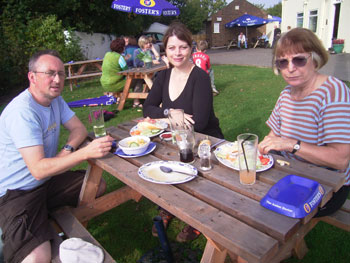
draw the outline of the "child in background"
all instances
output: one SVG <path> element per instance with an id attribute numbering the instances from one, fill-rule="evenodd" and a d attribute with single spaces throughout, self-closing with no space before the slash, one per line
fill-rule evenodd
<path id="1" fill-rule="evenodd" d="M 202 40 L 197 44 L 196 49 L 197 52 L 193 53 L 192 58 L 193 61 L 195 65 L 201 68 L 206 71 L 209 75 L 211 80 L 211 84 L 212 90 L 215 95 L 219 94 L 219 91 L 217 91 L 214 82 L 214 72 L 210 64 L 210 59 L 209 55 L 205 54 L 206 50 L 208 49 L 208 45 L 207 41 L 203 40 Z"/>

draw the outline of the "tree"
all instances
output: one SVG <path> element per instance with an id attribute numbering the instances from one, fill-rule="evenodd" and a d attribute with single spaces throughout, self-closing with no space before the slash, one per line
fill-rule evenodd
<path id="1" fill-rule="evenodd" d="M 189 28 L 192 33 L 197 33 L 203 29 L 203 23 L 207 18 L 221 9 L 226 5 L 226 0 L 186 0 L 188 1 L 182 0 L 172 0 L 171 3 L 179 8 L 180 12 L 179 20 L 183 23 Z"/>
<path id="2" fill-rule="evenodd" d="M 277 4 L 270 8 L 266 9 L 266 12 L 271 15 L 281 17 L 282 15 L 282 4 L 281 2 Z"/>

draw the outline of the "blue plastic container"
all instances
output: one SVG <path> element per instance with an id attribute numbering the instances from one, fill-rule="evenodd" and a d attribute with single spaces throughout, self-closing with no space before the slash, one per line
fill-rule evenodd
<path id="1" fill-rule="evenodd" d="M 321 200 L 324 194 L 324 190 L 322 186 L 317 182 L 313 180 L 294 175 L 288 175 L 280 180 L 274 185 L 270 189 L 268 193 L 265 196 L 259 203 L 266 208 L 267 208 L 276 212 L 290 217 L 297 218 L 302 218 L 306 216 L 317 207 Z"/>

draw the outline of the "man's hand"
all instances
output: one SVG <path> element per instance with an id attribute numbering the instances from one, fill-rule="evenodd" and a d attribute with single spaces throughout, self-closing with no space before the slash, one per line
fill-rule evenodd
<path id="1" fill-rule="evenodd" d="M 114 138 L 108 135 L 103 137 L 95 139 L 91 142 L 85 147 L 81 149 L 81 150 L 85 151 L 86 155 L 86 159 L 95 158 L 100 158 L 106 155 L 111 149 Z"/>

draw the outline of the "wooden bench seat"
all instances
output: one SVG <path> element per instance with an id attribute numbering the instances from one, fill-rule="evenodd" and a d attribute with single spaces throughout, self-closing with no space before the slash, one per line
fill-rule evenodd
<path id="1" fill-rule="evenodd" d="M 50 214 L 57 224 L 62 230 L 66 238 L 74 238 L 72 237 L 80 238 L 99 247 L 103 250 L 104 254 L 104 263 L 114 263 L 116 262 L 109 254 L 101 245 L 87 230 L 77 219 L 71 212 L 69 208 L 63 208 Z M 59 245 L 63 242 L 63 239 L 57 235 L 56 239 L 51 243 L 52 247 L 52 263 L 61 263 L 58 253 L 59 249 Z"/>
<path id="2" fill-rule="evenodd" d="M 338 210 L 338 211 L 331 215 L 320 218 L 320 220 L 327 223 L 342 229 L 346 231 L 350 232 L 350 201 L 348 198 L 342 207 L 342 208 Z"/>
<path id="3" fill-rule="evenodd" d="M 96 73 L 83 74 L 79 75 L 75 75 L 67 77 L 66 80 L 70 80 L 82 78 L 86 78 L 90 77 L 101 76 L 102 74 L 102 72 L 94 72 Z"/>

